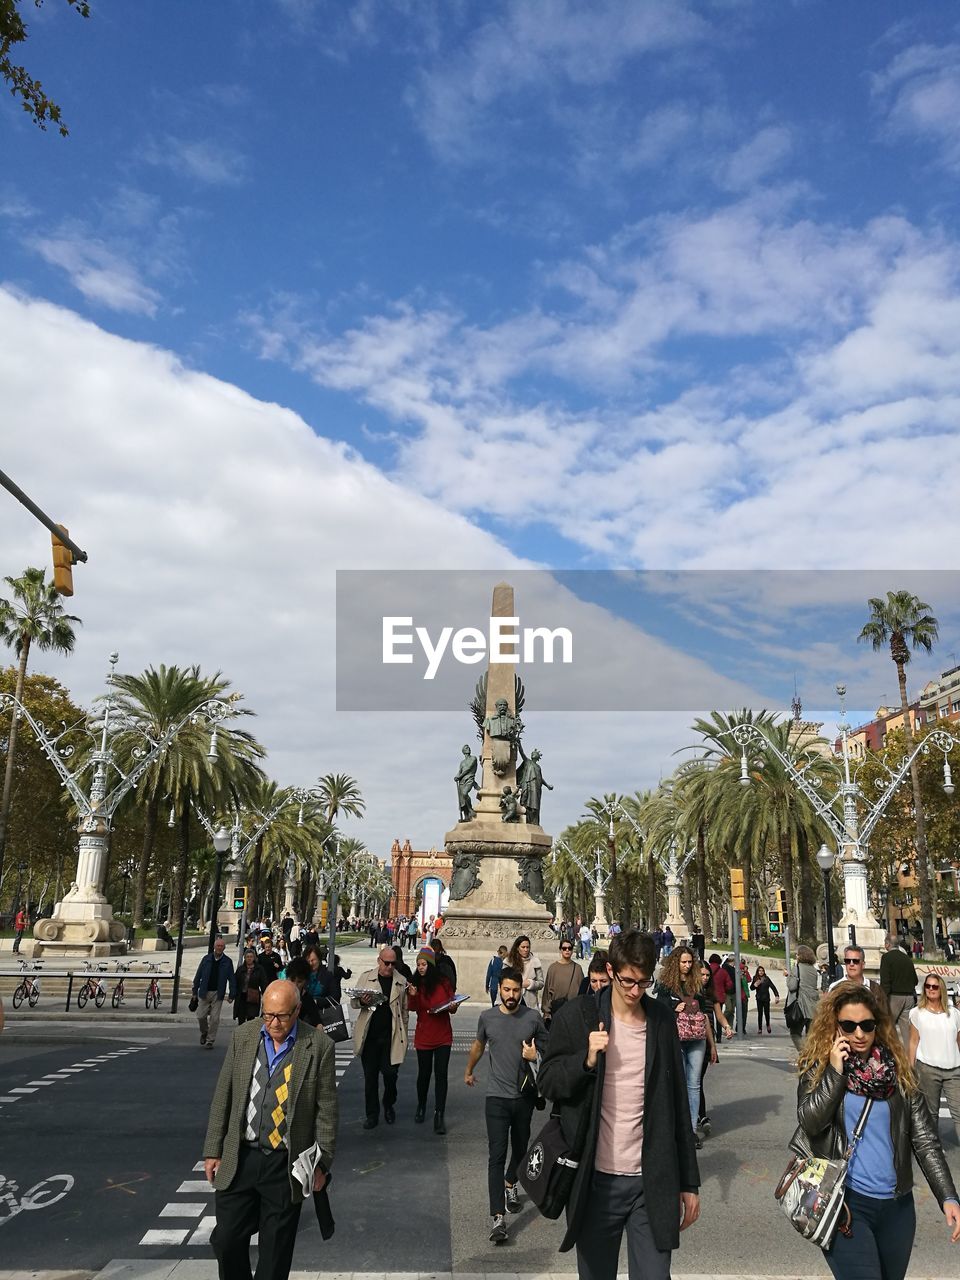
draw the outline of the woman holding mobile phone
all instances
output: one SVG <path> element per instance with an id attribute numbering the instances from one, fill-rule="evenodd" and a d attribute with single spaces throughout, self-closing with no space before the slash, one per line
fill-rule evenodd
<path id="1" fill-rule="evenodd" d="M 904 1280 L 916 1230 L 911 1161 L 915 1156 L 951 1230 L 951 1242 L 960 1241 L 960 1204 L 935 1127 L 900 1039 L 887 1013 L 864 986 L 846 981 L 822 997 L 814 1016 L 799 1061 L 798 1128 L 790 1145 L 798 1154 L 842 1158 L 858 1121 L 869 1104 L 865 1129 L 849 1163 L 841 1226 L 823 1254 L 836 1280 Z"/>

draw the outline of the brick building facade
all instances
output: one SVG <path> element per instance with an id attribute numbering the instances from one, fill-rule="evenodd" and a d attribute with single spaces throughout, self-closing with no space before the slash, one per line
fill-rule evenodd
<path id="1" fill-rule="evenodd" d="M 442 881 L 443 885 L 449 889 L 452 871 L 452 858 L 443 851 L 438 851 L 435 847 L 427 851 L 413 850 L 408 837 L 401 846 L 398 838 L 393 841 L 390 857 L 392 869 L 393 892 L 390 904 L 390 913 L 394 916 L 398 914 L 409 916 L 414 913 L 417 904 L 419 887 L 425 879 L 432 878 Z"/>

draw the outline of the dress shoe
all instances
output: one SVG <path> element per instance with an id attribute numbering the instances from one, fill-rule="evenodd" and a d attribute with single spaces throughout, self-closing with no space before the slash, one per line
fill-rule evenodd
<path id="1" fill-rule="evenodd" d="M 446 1135 L 446 1130 L 444 1120 L 444 1112 L 437 1110 L 434 1117 L 434 1133 L 440 1135 Z"/>
<path id="2" fill-rule="evenodd" d="M 385 1122 L 389 1125 L 395 1124 L 396 1116 L 395 1111 L 393 1107 L 384 1105 L 384 1116 Z"/>
<path id="3" fill-rule="evenodd" d="M 425 1106 L 418 1106 L 414 1119 L 414 1122 L 418 1124 L 424 1123 L 425 1119 Z"/>
<path id="4" fill-rule="evenodd" d="M 378 1126 L 378 1117 L 372 1117 L 368 1116 L 363 1123 L 363 1129 L 368 1130 Z"/>

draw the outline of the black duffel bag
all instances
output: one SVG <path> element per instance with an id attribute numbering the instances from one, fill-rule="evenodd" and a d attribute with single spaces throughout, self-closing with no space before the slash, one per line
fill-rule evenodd
<path id="1" fill-rule="evenodd" d="M 579 1163 L 570 1145 L 564 1137 L 559 1116 L 553 1114 L 530 1144 L 518 1172 L 518 1180 L 541 1214 L 550 1219 L 558 1218 L 568 1203 Z"/>

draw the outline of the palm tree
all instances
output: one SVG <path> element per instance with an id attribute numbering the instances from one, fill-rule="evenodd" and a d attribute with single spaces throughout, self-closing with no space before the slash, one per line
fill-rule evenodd
<path id="1" fill-rule="evenodd" d="M 218 729 L 215 768 L 207 758 L 210 731 L 202 725 L 185 725 L 163 753 L 145 772 L 132 798 L 144 811 L 144 840 L 135 870 L 132 918 L 135 927 L 143 924 L 146 882 L 154 847 L 160 808 L 169 802 L 181 816 L 180 854 L 189 853 L 190 824 L 189 807 L 192 800 L 209 812 L 228 808 L 247 795 L 263 776 L 257 761 L 266 753 L 251 735 L 223 724 Z M 139 675 L 118 674 L 113 677 L 116 711 L 130 730 L 116 736 L 114 753 L 121 767 L 133 767 L 145 733 L 156 741 L 204 703 L 225 694 L 231 684 L 220 672 L 204 677 L 197 665 L 184 669 L 162 665 L 148 668 Z M 234 705 L 235 715 L 253 714 Z"/>
<path id="2" fill-rule="evenodd" d="M 319 779 L 318 789 L 320 800 L 324 808 L 328 824 L 332 827 L 340 814 L 363 818 L 365 806 L 358 784 L 351 776 L 343 774 L 327 774 Z"/>
<path id="3" fill-rule="evenodd" d="M 886 600 L 874 598 L 867 600 L 872 614 L 858 636 L 858 641 L 869 642 L 876 652 L 888 647 L 897 672 L 907 754 L 913 750 L 914 744 L 907 690 L 905 669 L 910 660 L 912 647 L 930 653 L 939 636 L 938 620 L 931 613 L 931 606 L 908 591 L 887 592 Z M 923 928 L 927 946 L 933 946 L 935 937 L 930 886 L 929 861 L 918 765 L 915 759 L 910 769 L 915 815 L 917 876 L 919 883 Z"/>
<path id="4" fill-rule="evenodd" d="M 65 612 L 62 602 L 52 583 L 45 582 L 45 569 L 27 568 L 19 578 L 4 577 L 13 595 L 12 600 L 0 598 L 0 640 L 13 647 L 18 658 L 18 668 L 15 695 L 18 701 L 22 700 L 29 655 L 32 648 L 66 654 L 72 653 L 75 642 L 74 624 L 79 624 L 81 619 Z M 13 771 L 18 729 L 19 714 L 15 705 L 12 713 L 7 748 L 2 796 L 0 800 L 0 880 L 2 880 L 7 828 L 12 796 Z"/>

